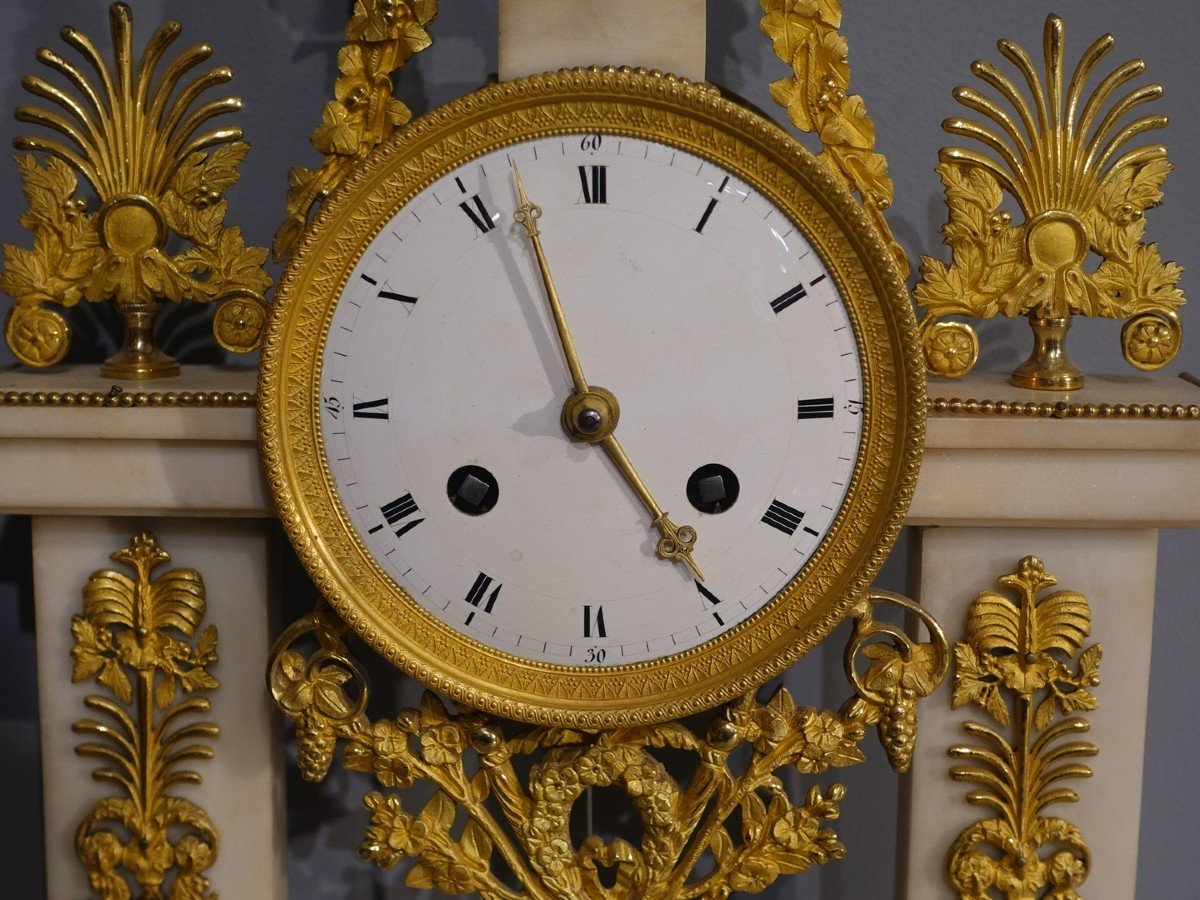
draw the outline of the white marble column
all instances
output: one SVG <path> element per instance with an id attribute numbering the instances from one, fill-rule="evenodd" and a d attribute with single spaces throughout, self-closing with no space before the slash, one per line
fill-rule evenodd
<path id="1" fill-rule="evenodd" d="M 1097 710 L 1084 714 L 1092 729 L 1083 738 L 1099 746 L 1099 756 L 1087 761 L 1095 776 L 1066 783 L 1080 794 L 1080 802 L 1050 805 L 1043 815 L 1064 817 L 1080 829 L 1092 852 L 1092 871 L 1080 892 L 1090 900 L 1134 900 L 1143 757 L 1148 694 L 1158 528 L 1193 527 L 1200 519 L 1200 421 L 1189 407 L 1200 403 L 1200 389 L 1177 379 L 1138 377 L 1090 380 L 1085 390 L 1064 396 L 1017 390 L 996 376 L 979 376 L 963 382 L 930 384 L 934 401 L 956 398 L 1023 404 L 1066 404 L 1055 412 L 966 414 L 962 405 L 931 413 L 924 464 L 909 521 L 921 527 L 917 553 L 919 599 L 941 622 L 951 642 L 963 640 L 968 604 L 1027 555 L 1039 556 L 1063 589 L 1084 593 L 1093 611 L 1090 642 L 1103 645 Z M 992 724 L 977 706 L 951 711 L 949 682 L 922 704 L 918 752 L 907 786 L 907 858 L 900 861 L 908 900 L 955 896 L 945 873 L 947 852 L 961 830 L 995 811 L 966 803 L 965 796 L 975 785 L 950 781 L 948 746 L 973 742 L 961 729 L 967 719 Z M 1130 418 L 1129 406 L 1137 405 L 1144 415 Z"/>
<path id="2" fill-rule="evenodd" d="M 217 862 L 205 873 L 222 896 L 281 900 L 287 895 L 281 728 L 264 683 L 267 653 L 278 624 L 270 622 L 273 515 L 258 464 L 252 372 L 197 368 L 170 382 L 122 385 L 125 390 L 98 406 L 113 386 L 86 369 L 42 373 L 5 373 L 0 380 L 0 512 L 32 514 L 40 717 L 46 842 L 47 896 L 55 900 L 89 895 L 86 872 L 75 854 L 75 830 L 96 799 L 116 793 L 113 786 L 90 778 L 99 761 L 75 755 L 74 748 L 86 738 L 72 732 L 72 722 L 96 715 L 82 704 L 86 695 L 107 693 L 92 682 L 71 684 L 72 616 L 82 613 L 82 586 L 98 568 L 124 569 L 108 558 L 141 530 L 152 531 L 172 559 L 166 566 L 196 569 L 205 582 L 207 609 L 202 625 L 217 625 L 219 662 L 211 669 L 221 686 L 208 695 L 214 708 L 203 719 L 219 725 L 214 759 L 189 762 L 204 783 L 171 788 L 206 810 L 220 836 Z"/>
<path id="3" fill-rule="evenodd" d="M 705 77 L 706 25 L 705 0 L 539 0 L 499 0 L 499 77 L 504 80 L 570 67 L 594 65 L 639 66 L 658 69 L 701 82 Z"/>

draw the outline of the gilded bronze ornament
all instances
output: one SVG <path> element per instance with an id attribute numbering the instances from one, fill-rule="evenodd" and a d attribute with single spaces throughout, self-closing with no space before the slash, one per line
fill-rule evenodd
<path id="1" fill-rule="evenodd" d="M 951 758 L 968 761 L 949 770 L 952 778 L 981 786 L 967 795 L 968 803 L 993 808 L 999 815 L 974 823 L 957 837 L 947 855 L 947 876 L 962 900 L 982 900 L 1000 895 L 1008 900 L 1044 897 L 1054 900 L 1079 900 L 1077 889 L 1090 872 L 1090 851 L 1077 828 L 1065 819 L 1041 815 L 1048 805 L 1079 800 L 1077 792 L 1059 784 L 1068 779 L 1091 777 L 1092 769 L 1076 760 L 1098 754 L 1095 744 L 1076 739 L 1090 729 L 1087 720 L 1072 713 L 1099 708 L 1091 689 L 1099 683 L 1100 644 L 1083 647 L 1092 627 L 1089 601 L 1077 592 L 1061 591 L 1039 596 L 1058 583 L 1036 556 L 1022 558 L 1015 572 L 997 579 L 1001 591 L 983 591 L 973 602 L 967 615 L 966 640 L 955 645 L 953 708 L 975 703 L 1003 728 L 1009 728 L 1010 737 L 983 723 L 966 722 L 962 728 L 979 742 L 949 748 Z"/>
<path id="2" fill-rule="evenodd" d="M 1096 419 L 1147 419 L 1200 420 L 1200 404 L 1083 403 L 1016 401 L 963 398 L 938 398 L 929 400 L 928 411 L 932 415 L 971 416 L 986 416 L 1069 419 L 1075 418 Z"/>
<path id="3" fill-rule="evenodd" d="M 132 895 L 129 878 L 139 887 L 139 897 L 213 898 L 205 871 L 215 862 L 218 849 L 218 830 L 202 808 L 170 791 L 177 784 L 200 784 L 201 774 L 180 767 L 188 760 L 213 758 L 213 749 L 201 741 L 219 736 L 216 724 L 184 720 L 211 711 L 211 701 L 202 695 L 220 686 L 209 670 L 217 663 L 217 628 L 210 624 L 192 641 L 206 612 L 204 584 L 198 571 L 178 567 L 153 578 L 152 571 L 171 559 L 149 531 L 134 535 L 129 547 L 112 554 L 112 560 L 133 570 L 133 577 L 111 568 L 93 572 L 83 590 L 83 614 L 73 617 L 72 682 L 92 680 L 108 689 L 112 697 L 89 695 L 84 704 L 103 718 L 76 721 L 73 730 L 91 739 L 76 746 L 76 753 L 102 761 L 92 778 L 118 786 L 118 794 L 96 801 L 76 831 L 76 853 L 88 872 L 90 885 L 105 900 L 128 900 Z"/>
<path id="4" fill-rule="evenodd" d="M 910 269 L 909 258 L 894 236 L 883 214 L 894 198 L 894 188 L 884 156 L 875 150 L 875 128 L 861 96 L 847 94 L 850 77 L 847 40 L 839 32 L 842 16 L 841 0 L 759 0 L 764 14 L 759 27 L 771 40 L 775 54 L 793 68 L 793 75 L 770 84 L 771 97 L 787 110 L 788 118 L 799 130 L 817 135 L 824 149 L 818 157 L 850 191 L 858 192 L 869 218 L 888 243 L 891 253 L 906 278 Z"/>
<path id="5" fill-rule="evenodd" d="M 258 347 L 266 321 L 264 295 L 272 281 L 262 268 L 268 251 L 245 246 L 240 229 L 223 224 L 228 207 L 224 192 L 239 179 L 238 167 L 249 149 L 238 127 L 222 127 L 196 134 L 210 118 L 240 109 L 241 101 L 231 96 L 195 105 L 204 92 L 233 78 L 229 68 L 216 68 L 185 82 L 184 75 L 211 56 L 211 47 L 199 44 L 182 52 L 155 78 L 158 65 L 182 30 L 178 21 L 167 21 L 155 31 L 135 66 L 132 42 L 132 15 L 128 5 L 119 2 L 109 7 L 114 61 L 110 70 L 92 39 L 70 26 L 62 29 L 63 40 L 83 57 L 93 73 L 47 47 L 38 50 L 37 59 L 68 82 L 77 95 L 34 74 L 23 79 L 24 89 L 64 110 L 65 114 L 35 105 L 19 105 L 14 115 L 22 122 L 43 126 L 66 137 L 20 136 L 13 142 L 18 149 L 47 155 L 44 165 L 34 155 L 16 156 L 29 207 L 20 220 L 35 236 L 32 250 L 5 244 L 0 289 L 15 297 L 4 327 L 7 344 L 20 361 L 35 368 L 55 364 L 67 353 L 71 331 L 62 314 L 41 304 L 72 305 L 114 299 L 125 322 L 124 347 L 101 368 L 108 378 L 139 379 L 178 375 L 179 365 L 154 345 L 153 322 L 165 301 L 217 302 L 213 331 L 224 348 L 245 353 Z M 99 205 L 94 211 L 78 193 L 80 175 L 90 186 Z M 172 234 L 193 245 L 177 255 L 167 250 Z"/>
<path id="6" fill-rule="evenodd" d="M 338 76 L 334 86 L 335 99 L 324 104 L 321 123 L 311 135 L 311 145 L 326 158 L 316 170 L 296 165 L 289 171 L 285 221 L 274 236 L 273 253 L 276 261 L 291 258 L 312 214 L 372 149 L 412 119 L 412 111 L 394 96 L 393 75 L 417 53 L 433 43 L 426 29 L 436 17 L 439 0 L 356 0 L 345 34 L 347 44 L 338 52 Z"/>
<path id="7" fill-rule="evenodd" d="M 992 125 L 954 116 L 942 123 L 946 132 L 979 141 L 995 155 L 958 147 L 942 149 L 937 170 L 945 189 L 949 218 L 942 231 L 953 256 L 950 264 L 923 256 L 916 298 L 925 311 L 921 327 L 928 370 L 952 378 L 968 373 L 978 358 L 978 340 L 971 325 L 944 317 L 1027 316 L 1036 338 L 1030 358 L 1013 372 L 1012 384 L 1032 389 L 1073 390 L 1083 387 L 1083 375 L 1066 356 L 1065 339 L 1073 315 L 1128 319 L 1120 334 L 1124 359 L 1139 370 L 1160 369 L 1177 355 L 1182 335 L 1177 309 L 1186 302 L 1177 284 L 1183 269 L 1161 259 L 1156 244 L 1145 242 L 1145 212 L 1163 201 L 1161 187 L 1171 168 L 1165 147 L 1157 144 L 1120 152 L 1132 138 L 1167 125 L 1166 116 L 1147 115 L 1121 125 L 1131 110 L 1162 95 L 1161 85 L 1153 84 L 1134 89 L 1106 107 L 1119 89 L 1145 71 L 1145 61 L 1132 59 L 1109 74 L 1085 97 L 1087 79 L 1116 43 L 1110 34 L 1097 39 L 1084 53 L 1064 91 L 1064 26 L 1059 16 L 1049 16 L 1044 29 L 1045 80 L 1043 84 L 1027 51 L 1009 40 L 998 41 L 999 52 L 1017 68 L 1033 102 L 1031 106 L 1018 83 L 984 60 L 972 63 L 972 72 L 1000 95 L 1003 104 L 967 86 L 952 92 L 957 102 L 988 119 Z M 1024 220 L 1017 225 L 1003 208 L 1006 194 L 1018 204 Z M 1088 265 L 1089 252 L 1100 258 L 1098 266 Z"/>
<path id="8" fill-rule="evenodd" d="M 799 803 L 789 797 L 778 772 L 789 767 L 811 776 L 866 760 L 859 745 L 873 724 L 897 772 L 908 769 L 915 737 L 916 701 L 934 691 L 948 669 L 948 645 L 937 623 L 911 601 L 881 592 L 855 607 L 855 628 L 846 651 L 847 674 L 857 693 L 837 712 L 797 706 L 782 686 L 764 704 L 748 693 L 718 713 L 702 736 L 676 721 L 593 731 L 558 725 L 534 726 L 507 737 L 499 721 L 463 706 L 454 714 L 430 691 L 417 709 L 404 710 L 393 719 L 370 720 L 365 713 L 370 686 L 342 640 L 349 629 L 325 604 L 284 631 L 271 654 L 269 681 L 276 705 L 296 723 L 298 763 L 303 777 L 317 782 L 326 776 L 342 740 L 344 768 L 372 773 L 384 791 L 371 791 L 363 800 L 371 815 L 359 855 L 387 869 L 408 856 L 417 860 L 406 877 L 408 886 L 497 898 L 723 898 L 733 891 L 760 892 L 782 875 L 797 873 L 842 857 L 846 849 L 825 823 L 837 817 L 845 787 L 812 785 Z M 576 847 L 569 829 L 572 806 L 590 788 L 617 788 L 628 798 L 644 828 L 639 844 L 589 835 Z M 878 603 L 897 603 L 923 620 L 931 640 L 921 644 L 893 626 L 875 620 L 871 610 Z M 695 767 L 686 785 L 677 781 L 653 751 L 666 749 L 691 754 Z M 420 810 L 407 811 L 399 792 L 421 781 L 438 789 Z M 314 639 L 316 648 L 306 656 L 296 645 Z M 863 673 L 854 667 L 860 656 L 868 661 Z"/>
<path id="9" fill-rule="evenodd" d="M 251 408 L 256 405 L 256 395 L 251 392 L 190 391 L 174 392 L 154 392 L 126 391 L 115 384 L 108 392 L 70 391 L 6 391 L 0 394 L 0 406 L 86 408 L 178 407 L 183 408 Z"/>

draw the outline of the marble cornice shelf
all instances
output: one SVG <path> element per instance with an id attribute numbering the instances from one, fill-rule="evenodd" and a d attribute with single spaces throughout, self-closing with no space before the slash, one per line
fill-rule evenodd
<path id="1" fill-rule="evenodd" d="M 1200 387 L 1178 378 L 1159 376 L 1088 377 L 1088 387 L 1069 394 L 1029 391 L 1008 385 L 1005 375 L 978 375 L 956 382 L 932 378 L 928 389 L 933 409 L 939 399 L 986 400 L 1010 403 L 1067 404 L 1059 416 L 930 412 L 924 464 L 907 522 L 913 525 L 980 525 L 1018 527 L 1192 527 L 1200 521 L 1200 418 L 1190 417 L 1190 407 L 1200 405 Z M 1182 409 L 1180 417 L 1088 417 L 1088 405 L 1096 409 L 1152 405 Z"/>
<path id="2" fill-rule="evenodd" d="M 0 508 L 12 513 L 51 514 L 272 516 L 273 510 L 258 460 L 255 410 L 252 404 L 256 375 L 254 370 L 203 366 L 185 367 L 180 377 L 162 381 L 115 383 L 96 374 L 95 366 L 79 366 L 37 372 L 13 370 L 0 373 L 0 397 L 46 395 L 46 401 L 0 403 L 0 467 L 21 477 L 0 478 Z M 114 405 L 46 403 L 54 395 L 115 396 Z M 176 405 L 166 405 L 170 394 L 176 395 Z"/>

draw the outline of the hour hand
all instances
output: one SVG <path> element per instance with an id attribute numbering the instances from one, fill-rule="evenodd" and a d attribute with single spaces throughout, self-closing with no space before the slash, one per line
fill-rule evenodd
<path id="1" fill-rule="evenodd" d="M 704 576 L 691 556 L 698 536 L 695 528 L 689 525 L 677 526 L 669 519 L 668 513 L 661 509 L 636 471 L 616 437 L 610 433 L 599 442 L 624 479 L 637 496 L 651 517 L 651 524 L 661 536 L 655 548 L 660 559 L 685 563 L 699 581 L 704 581 Z"/>

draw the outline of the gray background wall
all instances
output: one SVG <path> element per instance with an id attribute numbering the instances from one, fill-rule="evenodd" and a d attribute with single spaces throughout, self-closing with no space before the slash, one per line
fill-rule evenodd
<path id="1" fill-rule="evenodd" d="M 1178 170 L 1167 180 L 1165 206 L 1149 214 L 1149 236 L 1186 269 L 1183 290 L 1199 284 L 1200 176 L 1195 149 L 1200 141 L 1199 6 L 1183 0 L 1061 0 L 1057 3 L 962 0 L 846 0 L 844 31 L 851 45 L 852 89 L 864 95 L 896 183 L 896 204 L 888 219 L 910 254 L 942 254 L 938 232 L 945 215 L 934 167 L 937 149 L 947 141 L 939 122 L 955 108 L 948 91 L 969 78 L 967 66 L 978 55 L 997 60 L 994 39 L 1009 36 L 1034 51 L 1040 44 L 1042 20 L 1051 9 L 1065 16 L 1070 60 L 1104 30 L 1119 38 L 1114 60 L 1143 56 L 1168 93 L 1158 105 L 1173 121 L 1164 137 Z M 251 244 L 267 245 L 282 215 L 286 168 L 317 159 L 306 141 L 332 85 L 349 0 L 133 0 L 138 47 L 162 18 L 175 16 L 185 24 L 182 45 L 205 40 L 216 48 L 215 63 L 231 65 L 237 74 L 233 88 L 247 103 L 241 122 L 253 147 L 231 199 L 231 220 L 241 224 Z M 1200 871 L 1195 851 L 1200 785 L 1192 753 L 1200 744 L 1200 724 L 1186 705 L 1200 631 L 1194 612 L 1200 534 L 1164 533 L 1161 547 L 1143 805 L 1127 814 L 1141 817 L 1139 898 L 1191 896 Z M 41 897 L 35 677 L 27 519 L 0 520 L 0 865 L 8 897 Z M 366 819 L 358 800 L 367 785 L 357 777 L 337 774 L 323 786 L 289 784 L 292 898 L 388 898 L 410 897 L 401 873 L 377 873 L 352 857 Z M 837 773 L 851 791 L 839 827 L 851 853 L 816 875 L 781 883 L 772 897 L 891 897 L 895 834 L 890 824 L 898 789 L 872 742 L 870 765 Z M 404 69 L 398 94 L 418 113 L 480 85 L 495 68 L 495 0 L 446 0 L 432 30 L 436 45 Z M 757 28 L 760 12 L 754 0 L 709 0 L 708 77 L 782 120 L 766 91 L 767 83 L 786 74 Z M 0 106 L 9 110 L 25 99 L 19 78 L 34 69 L 33 50 L 44 43 L 58 48 L 57 28 L 68 22 L 105 41 L 107 4 L 98 0 L 3 0 L 0 36 Z M 834 636 L 829 653 L 814 652 L 788 677 L 807 700 L 837 705 L 847 692 L 837 664 L 842 635 Z M 1120 359 L 1115 323 L 1077 321 L 1071 336 L 1071 355 L 1088 372 L 1129 372 Z M 1020 323 L 987 328 L 981 369 L 1009 369 L 1024 356 L 1029 332 Z M 0 242 L 29 244 L 16 219 L 24 207 L 15 168 L 0 163 Z M 111 314 L 93 308 L 76 317 L 80 359 L 97 360 L 110 351 Z M 190 361 L 209 360 L 205 324 L 185 315 L 168 324 L 167 347 Z M 1200 346 L 1194 334 L 1167 373 L 1200 372 Z M 882 580 L 903 586 L 903 545 Z M 0 147 L 7 146 L 18 124 L 0 119 Z M 309 602 L 297 577 L 296 609 Z M 238 900 L 236 886 L 221 885 L 223 896 Z M 1184 327 L 1194 328 L 1195 314 L 1185 309 Z M 411 692 L 398 686 L 397 701 Z"/>

